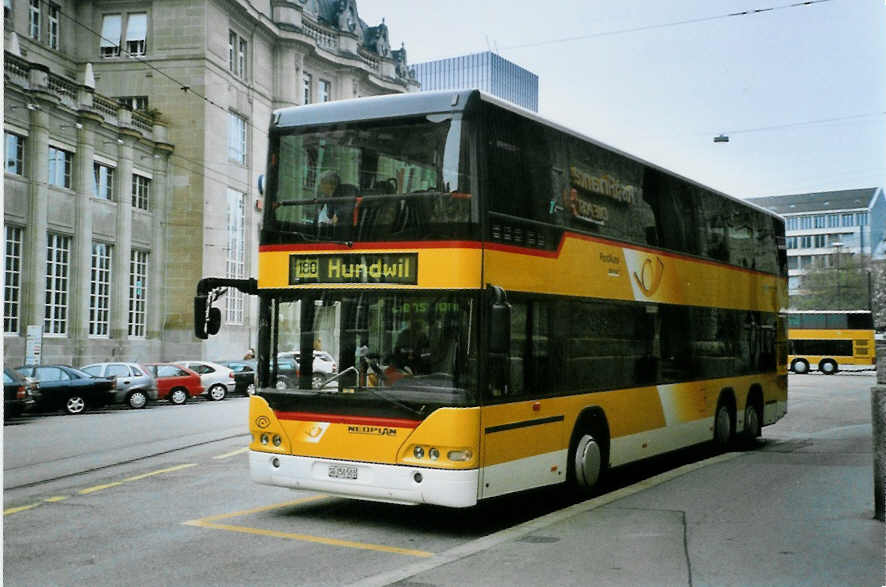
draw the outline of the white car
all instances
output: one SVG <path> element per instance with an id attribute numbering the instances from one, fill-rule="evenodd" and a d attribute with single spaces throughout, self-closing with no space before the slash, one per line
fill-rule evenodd
<path id="1" fill-rule="evenodd" d="M 312 367 L 313 375 L 313 383 L 315 387 L 320 383 L 326 379 L 337 373 L 337 363 L 332 355 L 325 351 L 314 350 Z M 300 358 L 300 352 L 280 352 L 277 357 L 291 359 L 298 365 Z"/>
<path id="2" fill-rule="evenodd" d="M 228 393 L 234 391 L 236 385 L 234 371 L 227 367 L 209 361 L 198 360 L 174 361 L 177 365 L 183 366 L 199 374 L 201 379 L 201 383 L 206 391 L 206 393 L 210 400 L 217 401 L 224 399 Z"/>

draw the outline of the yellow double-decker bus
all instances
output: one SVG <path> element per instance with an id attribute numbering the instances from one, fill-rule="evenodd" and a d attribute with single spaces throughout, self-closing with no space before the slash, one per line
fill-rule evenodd
<path id="1" fill-rule="evenodd" d="M 195 303 L 195 330 L 200 337 L 219 331 L 220 311 L 211 304 L 229 286 L 259 296 L 258 392 L 250 401 L 250 472 L 258 483 L 387 502 L 468 507 L 485 498 L 565 482 L 589 493 L 608 469 L 693 444 L 753 439 L 787 412 L 786 330 L 778 312 L 786 305 L 786 264 L 783 223 L 778 217 L 628 155 L 478 91 L 453 91 L 377 97 L 283 109 L 273 113 L 257 280 L 203 279 Z M 280 354 L 299 357 L 297 385 L 278 384 Z M 335 373 L 316 378 L 313 351 L 329 353 L 336 361 Z"/>
<path id="2" fill-rule="evenodd" d="M 793 372 L 799 374 L 806 374 L 814 367 L 824 374 L 830 375 L 839 371 L 840 365 L 875 365 L 875 333 L 872 312 L 868 310 L 842 311 L 817 311 L 791 311 L 787 312 L 788 324 L 789 350 L 788 364 Z"/>

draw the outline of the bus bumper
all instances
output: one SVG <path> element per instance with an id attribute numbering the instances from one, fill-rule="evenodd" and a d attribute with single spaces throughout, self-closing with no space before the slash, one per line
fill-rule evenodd
<path id="1" fill-rule="evenodd" d="M 339 496 L 409 505 L 430 504 L 452 507 L 469 507 L 477 504 L 479 476 L 478 469 L 462 470 L 448 470 L 294 456 L 250 451 L 250 472 L 253 481 L 262 484 L 322 492 Z M 356 469 L 357 479 L 330 477 L 330 465 L 335 469 L 340 467 Z"/>

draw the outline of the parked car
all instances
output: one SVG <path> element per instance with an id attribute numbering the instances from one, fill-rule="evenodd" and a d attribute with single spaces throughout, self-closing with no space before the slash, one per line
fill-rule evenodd
<path id="1" fill-rule="evenodd" d="M 334 358 L 330 353 L 323 351 L 313 350 L 312 374 L 312 382 L 315 387 L 319 386 L 323 381 L 331 377 L 337 373 L 337 364 Z M 282 358 L 292 359 L 298 366 L 300 359 L 300 352 L 295 351 L 293 352 L 284 352 L 278 353 L 278 361 Z"/>
<path id="2" fill-rule="evenodd" d="M 256 360 L 243 359 L 245 360 L 217 361 L 218 364 L 229 368 L 234 372 L 235 382 L 235 391 L 249 395 L 254 395 L 256 387 Z"/>
<path id="3" fill-rule="evenodd" d="M 204 388 L 199 374 L 185 367 L 170 363 L 148 363 L 144 365 L 155 379 L 158 391 L 158 399 L 166 399 L 172 403 L 178 405 L 184 404 L 189 397 L 195 397 L 204 393 Z"/>
<path id="4" fill-rule="evenodd" d="M 216 401 L 224 399 L 227 394 L 235 389 L 235 378 L 233 370 L 227 367 L 209 361 L 195 360 L 189 360 L 187 361 L 176 361 L 175 364 L 186 367 L 199 374 L 209 399 Z"/>
<path id="5" fill-rule="evenodd" d="M 116 378 L 116 387 L 115 402 L 120 403 L 126 403 L 130 408 L 137 409 L 144 408 L 150 400 L 158 400 L 158 390 L 153 376 L 143 367 L 139 364 L 131 362 L 106 362 L 87 365 L 79 369 L 93 376 Z"/>
<path id="6" fill-rule="evenodd" d="M 35 406 L 36 409 L 63 409 L 69 414 L 79 414 L 90 408 L 103 406 L 113 402 L 115 398 L 115 382 L 113 378 L 95 377 L 68 365 L 40 365 L 18 367 L 16 371 L 39 382 L 40 396 Z"/>
<path id="7" fill-rule="evenodd" d="M 293 358 L 278 355 L 277 364 L 277 375 L 275 385 L 276 389 L 296 388 L 298 384 L 299 373 L 298 364 Z"/>
<path id="8" fill-rule="evenodd" d="M 17 416 L 33 405 L 36 401 L 35 397 L 37 394 L 37 384 L 31 380 L 27 379 L 16 371 L 8 367 L 4 367 L 4 418 Z"/>

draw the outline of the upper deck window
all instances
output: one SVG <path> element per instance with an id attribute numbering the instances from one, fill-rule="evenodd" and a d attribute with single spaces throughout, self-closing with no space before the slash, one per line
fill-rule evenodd
<path id="1" fill-rule="evenodd" d="M 474 193 L 470 135 L 463 121 L 447 117 L 441 120 L 422 117 L 385 122 L 339 125 L 274 136 L 272 141 L 265 243 L 268 239 L 315 240 L 412 240 L 462 238 L 477 215 Z"/>

